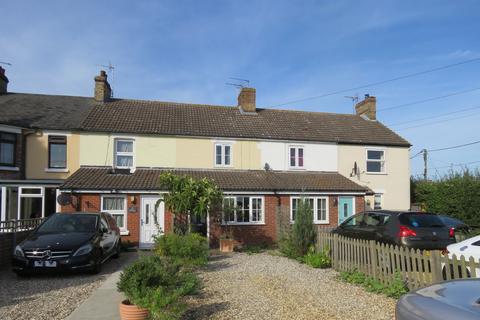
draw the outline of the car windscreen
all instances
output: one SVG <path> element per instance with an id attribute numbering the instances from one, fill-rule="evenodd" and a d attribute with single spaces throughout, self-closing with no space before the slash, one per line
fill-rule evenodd
<path id="1" fill-rule="evenodd" d="M 439 216 L 439 217 L 447 226 L 454 227 L 465 226 L 465 223 L 457 219 L 451 217 L 445 216 Z"/>
<path id="2" fill-rule="evenodd" d="M 445 227 L 445 225 L 442 221 L 438 216 L 432 214 L 418 213 L 404 213 L 399 216 L 399 220 L 402 225 L 405 225 L 410 227 L 421 228 Z"/>
<path id="3" fill-rule="evenodd" d="M 90 233 L 94 233 L 96 230 L 98 216 L 90 214 L 55 214 L 43 223 L 37 230 L 38 233 L 68 233 L 73 232 Z"/>

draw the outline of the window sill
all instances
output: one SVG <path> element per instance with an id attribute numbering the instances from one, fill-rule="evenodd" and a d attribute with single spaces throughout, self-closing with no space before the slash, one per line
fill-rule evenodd
<path id="1" fill-rule="evenodd" d="M 127 230 L 121 230 L 120 233 L 121 236 L 127 236 L 131 233 Z"/>
<path id="2" fill-rule="evenodd" d="M 5 171 L 19 171 L 21 170 L 17 167 L 4 166 L 0 166 L 0 170 Z"/>
<path id="3" fill-rule="evenodd" d="M 313 224 L 316 225 L 328 225 L 330 224 L 329 221 L 314 221 Z"/>
<path id="4" fill-rule="evenodd" d="M 218 164 L 214 165 L 214 168 L 233 168 L 233 165 L 216 165 Z"/>
<path id="5" fill-rule="evenodd" d="M 289 170 L 298 170 L 296 171 L 301 170 L 306 170 L 306 168 L 304 167 L 289 167 Z"/>
<path id="6" fill-rule="evenodd" d="M 250 222 L 246 222 L 242 223 L 238 222 L 239 223 L 223 223 L 220 225 L 225 226 L 250 226 L 267 225 L 263 222 L 254 223 Z"/>
<path id="7" fill-rule="evenodd" d="M 366 172 L 366 174 L 371 175 L 387 175 L 387 173 L 385 172 Z"/>
<path id="8" fill-rule="evenodd" d="M 68 173 L 69 171 L 69 169 L 67 168 L 45 168 L 45 172 L 54 173 Z"/>

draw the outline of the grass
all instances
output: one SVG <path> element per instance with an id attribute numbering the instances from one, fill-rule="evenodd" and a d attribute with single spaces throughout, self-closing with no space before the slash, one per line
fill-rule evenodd
<path id="1" fill-rule="evenodd" d="M 360 285 L 364 287 L 367 291 L 379 294 L 383 294 L 389 297 L 397 299 L 401 296 L 409 291 L 405 283 L 398 272 L 395 275 L 394 281 L 389 285 L 384 285 L 379 281 L 362 273 L 356 270 L 349 272 L 340 272 L 340 278 L 341 280 L 351 284 Z"/>

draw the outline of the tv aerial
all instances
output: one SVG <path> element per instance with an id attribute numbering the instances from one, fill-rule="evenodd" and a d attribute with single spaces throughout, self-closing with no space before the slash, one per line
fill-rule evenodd
<path id="1" fill-rule="evenodd" d="M 98 66 L 105 68 L 108 70 L 107 73 L 108 75 L 111 79 L 111 97 L 113 97 L 114 90 L 113 89 L 115 86 L 115 75 L 114 70 L 115 72 L 115 66 L 109 60 L 108 65 L 99 64 Z"/>
<path id="2" fill-rule="evenodd" d="M 353 113 L 355 113 L 355 107 L 359 100 L 358 94 L 356 94 L 352 96 L 343 96 L 346 98 L 350 99 L 352 101 L 353 107 Z"/>
<path id="3" fill-rule="evenodd" d="M 233 86 L 237 88 L 237 89 L 241 89 L 249 86 L 251 80 L 234 77 L 229 77 L 229 79 L 236 81 L 234 82 L 228 82 L 224 84 L 228 85 Z"/>

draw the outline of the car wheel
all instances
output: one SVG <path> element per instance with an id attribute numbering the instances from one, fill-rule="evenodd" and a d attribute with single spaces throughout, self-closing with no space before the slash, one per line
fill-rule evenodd
<path id="1" fill-rule="evenodd" d="M 29 275 L 30 274 L 24 271 L 14 271 L 17 277 L 22 278 L 28 277 Z"/>
<path id="2" fill-rule="evenodd" d="M 120 257 L 121 247 L 121 241 L 120 239 L 117 243 L 115 250 L 115 252 L 112 257 L 116 259 L 118 259 Z"/>

